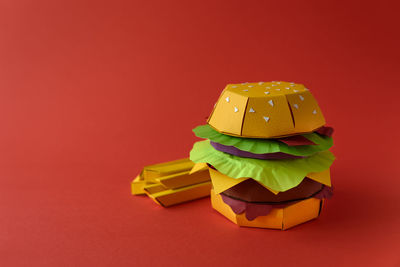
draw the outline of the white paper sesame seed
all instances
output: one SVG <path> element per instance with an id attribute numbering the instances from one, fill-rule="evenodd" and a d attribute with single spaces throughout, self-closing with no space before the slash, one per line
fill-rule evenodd
<path id="1" fill-rule="evenodd" d="M 293 104 L 293 105 L 297 110 L 299 108 L 298 104 Z"/>
<path id="2" fill-rule="evenodd" d="M 269 94 L 271 93 L 267 91 L 265 92 L 264 93 L 268 95 Z"/>
<path id="3" fill-rule="evenodd" d="M 266 89 L 270 89 L 272 87 L 266 87 Z"/>
<path id="4" fill-rule="evenodd" d="M 238 88 L 237 87 L 236 85 L 234 85 L 230 87 L 234 88 Z"/>
<path id="5" fill-rule="evenodd" d="M 290 87 L 286 87 L 285 89 L 290 90 L 291 88 Z"/>
<path id="6" fill-rule="evenodd" d="M 266 122 L 268 122 L 270 118 L 265 116 L 263 117 Z"/>
<path id="7" fill-rule="evenodd" d="M 238 112 L 238 108 L 236 107 L 234 107 L 234 111 L 235 113 Z"/>
<path id="8" fill-rule="evenodd" d="M 277 88 L 279 89 L 275 89 L 276 91 L 280 91 L 282 89 Z"/>
<path id="9" fill-rule="evenodd" d="M 317 111 L 316 110 L 312 110 L 314 111 L 311 113 L 316 114 L 317 114 Z"/>
<path id="10" fill-rule="evenodd" d="M 227 96 L 225 100 L 227 100 L 225 101 L 229 103 L 230 101 L 229 95 L 228 98 Z"/>
<path id="11" fill-rule="evenodd" d="M 300 100 L 303 101 L 304 101 L 304 97 L 301 95 L 299 95 Z"/>
<path id="12" fill-rule="evenodd" d="M 254 113 L 255 113 L 255 110 L 252 108 L 250 108 L 249 112 Z"/>
<path id="13" fill-rule="evenodd" d="M 272 86 L 278 86 L 276 84 L 272 84 Z"/>
<path id="14" fill-rule="evenodd" d="M 274 105 L 273 100 L 269 100 L 268 102 L 273 108 Z"/>
<path id="15" fill-rule="evenodd" d="M 248 89 L 245 89 L 242 91 L 247 92 L 248 92 Z"/>
<path id="16" fill-rule="evenodd" d="M 298 90 L 294 89 L 293 92 L 298 92 Z"/>

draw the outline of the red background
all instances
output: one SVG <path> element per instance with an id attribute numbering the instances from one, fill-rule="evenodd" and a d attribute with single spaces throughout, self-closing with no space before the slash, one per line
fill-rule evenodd
<path id="1" fill-rule="evenodd" d="M 280 264 L 284 266 L 400 266 L 400 226 L 399 131 L 398 107 L 400 99 L 398 13 L 399 5 L 385 1 L 165 1 L 8 1 L 0 2 L 0 266 L 232 266 Z M 286 231 L 239 228 L 211 209 L 209 198 L 165 209 L 157 206 L 149 198 L 130 196 L 130 181 L 144 165 L 185 157 L 196 139 L 190 129 L 204 122 L 221 90 L 228 82 L 265 81 L 288 80 L 306 84 L 317 98 L 327 120 L 336 129 L 334 153 L 338 156 L 331 172 L 336 191 L 335 197 L 329 201 L 319 219 Z"/>

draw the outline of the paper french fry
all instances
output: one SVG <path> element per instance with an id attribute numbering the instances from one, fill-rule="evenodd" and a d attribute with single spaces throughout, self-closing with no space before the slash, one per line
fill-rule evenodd
<path id="1" fill-rule="evenodd" d="M 152 194 L 148 194 L 148 196 L 165 207 L 167 207 L 185 202 L 209 196 L 210 192 L 212 186 L 210 181 L 202 183 L 176 189 L 170 189 Z"/>
<path id="2" fill-rule="evenodd" d="M 144 181 L 140 175 L 138 175 L 131 183 L 131 191 L 133 195 L 143 195 L 145 194 L 144 187 L 145 187 L 147 183 Z"/>
<path id="3" fill-rule="evenodd" d="M 196 199 L 202 197 L 209 196 L 211 187 L 211 182 L 207 164 L 205 168 L 199 164 L 193 173 L 191 173 L 195 164 L 187 158 L 178 160 L 146 166 L 141 173 L 132 181 L 131 186 L 132 194 L 137 195 L 141 195 L 145 194 L 151 198 L 157 203 L 165 207 Z"/>
<path id="4" fill-rule="evenodd" d="M 147 194 L 153 194 L 164 191 L 168 190 L 169 189 L 164 186 L 160 184 L 151 184 L 144 187 L 144 192 Z"/>
<path id="5" fill-rule="evenodd" d="M 208 181 L 210 181 L 210 176 L 208 170 L 203 170 L 190 174 L 190 172 L 188 171 L 182 172 L 157 178 L 156 181 L 163 185 L 165 187 L 171 189 L 173 189 L 196 184 Z"/>
<path id="6" fill-rule="evenodd" d="M 194 165 L 194 163 L 187 158 L 183 158 L 185 159 L 181 159 L 173 161 L 145 166 L 143 169 L 143 176 L 144 180 L 156 182 L 155 179 L 164 176 L 176 173 L 191 170 Z"/>

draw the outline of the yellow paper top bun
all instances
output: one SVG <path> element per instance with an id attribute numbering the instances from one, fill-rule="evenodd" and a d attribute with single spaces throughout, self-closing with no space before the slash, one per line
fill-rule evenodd
<path id="1" fill-rule="evenodd" d="M 209 125 L 222 133 L 235 136 L 254 138 L 271 138 L 311 132 L 321 127 L 325 124 L 325 120 L 317 102 L 310 92 L 304 85 L 288 82 L 266 82 L 234 84 L 228 84 L 223 91 L 208 120 Z"/>

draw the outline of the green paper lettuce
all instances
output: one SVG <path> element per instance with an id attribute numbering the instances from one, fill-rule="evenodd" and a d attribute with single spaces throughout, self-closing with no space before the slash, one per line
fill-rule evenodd
<path id="1" fill-rule="evenodd" d="M 329 168 L 335 159 L 334 155 L 328 150 L 317 153 L 307 158 L 275 160 L 265 160 L 239 157 L 215 150 L 210 144 L 208 140 L 195 143 L 190 153 L 190 159 L 196 163 L 209 163 L 220 172 L 228 176 L 236 179 L 244 177 L 252 178 L 257 181 L 274 190 L 282 192 L 290 189 L 300 184 L 307 174 L 315 172 L 320 172 Z"/>
<path id="2" fill-rule="evenodd" d="M 274 139 L 260 139 L 237 137 L 226 135 L 218 132 L 208 125 L 201 125 L 192 130 L 197 137 L 208 139 L 214 142 L 227 146 L 233 146 L 241 150 L 257 154 L 261 154 L 281 152 L 292 155 L 306 157 L 322 151 L 327 150 L 333 145 L 333 139 L 330 137 L 318 135 L 317 133 L 301 134 L 305 137 L 317 145 L 290 146 Z"/>

